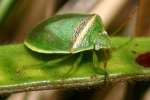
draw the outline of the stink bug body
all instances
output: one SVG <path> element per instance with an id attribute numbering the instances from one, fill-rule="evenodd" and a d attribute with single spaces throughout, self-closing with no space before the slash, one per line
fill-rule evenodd
<path id="1" fill-rule="evenodd" d="M 110 46 L 110 41 L 108 36 L 105 30 L 104 29 L 100 16 L 99 16 L 95 14 L 65 14 L 63 15 L 57 15 L 45 21 L 40 24 L 29 33 L 24 43 L 26 47 L 36 52 L 42 53 L 53 54 L 70 54 L 81 53 L 81 55 L 77 60 L 75 64 L 77 66 L 80 62 L 82 58 L 82 52 L 88 50 L 93 50 L 93 62 L 96 67 L 97 65 L 97 56 L 95 52 L 101 49 L 109 49 L 111 45 Z"/>

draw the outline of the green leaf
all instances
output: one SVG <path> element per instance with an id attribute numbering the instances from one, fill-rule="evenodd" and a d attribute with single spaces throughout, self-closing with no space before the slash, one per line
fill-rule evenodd
<path id="1" fill-rule="evenodd" d="M 94 67 L 92 61 L 92 51 L 82 52 L 84 53 L 82 62 L 79 67 L 72 67 L 73 63 L 76 59 L 79 54 L 71 55 L 68 56 L 68 58 L 64 59 L 64 61 L 58 63 L 54 63 L 58 60 L 67 56 L 68 55 L 50 54 L 42 54 L 34 52 L 25 47 L 23 44 L 16 44 L 4 45 L 0 46 L 0 93 L 9 93 L 22 91 L 33 90 L 46 89 L 50 89 L 78 87 L 86 87 L 91 86 L 100 85 L 105 83 L 105 71 L 108 73 L 110 81 L 117 81 L 130 79 L 137 78 L 142 79 L 143 77 L 146 78 L 150 76 L 150 69 L 142 66 L 137 63 L 135 59 L 137 58 L 139 54 L 142 54 L 146 52 L 150 52 L 150 48 L 149 43 L 150 43 L 150 39 L 145 37 L 141 38 L 136 38 L 132 39 L 123 37 L 114 37 L 110 40 L 112 40 L 112 48 L 110 51 L 110 55 L 109 59 L 107 63 L 107 67 L 104 71 Z M 99 61 L 100 67 L 104 68 L 103 67 L 103 51 L 99 51 Z M 69 70 L 72 68 L 71 72 Z"/>

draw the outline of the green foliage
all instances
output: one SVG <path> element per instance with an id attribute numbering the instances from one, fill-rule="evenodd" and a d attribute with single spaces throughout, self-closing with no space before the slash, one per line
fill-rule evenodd
<path id="1" fill-rule="evenodd" d="M 72 67 L 74 61 L 77 57 L 80 54 L 70 55 L 63 61 L 58 63 L 54 63 L 61 59 L 62 58 L 67 56 L 68 55 L 50 54 L 42 54 L 34 52 L 25 47 L 23 44 L 16 44 L 4 45 L 0 46 L 0 93 L 12 92 L 30 90 L 46 89 L 65 88 L 75 87 L 88 86 L 99 85 L 104 82 L 105 78 L 105 70 L 108 74 L 110 79 L 114 79 L 117 80 L 121 79 L 125 79 L 128 77 L 134 78 L 135 77 L 146 76 L 144 77 L 149 76 L 150 72 L 150 68 L 145 68 L 141 65 L 137 64 L 135 60 L 138 55 L 145 52 L 150 52 L 150 48 L 149 43 L 150 43 L 150 39 L 145 37 L 141 38 L 137 38 L 131 39 L 123 37 L 114 37 L 110 40 L 112 40 L 112 48 L 110 51 L 110 56 L 108 61 L 107 68 L 102 71 L 97 68 L 93 67 L 92 60 L 92 51 L 89 51 L 83 52 L 83 59 L 81 62 L 80 66 L 76 68 L 73 68 Z M 103 68 L 103 51 L 99 51 L 98 54 L 100 67 Z M 71 69 L 72 68 L 72 72 L 71 70 L 69 74 L 65 74 Z"/>

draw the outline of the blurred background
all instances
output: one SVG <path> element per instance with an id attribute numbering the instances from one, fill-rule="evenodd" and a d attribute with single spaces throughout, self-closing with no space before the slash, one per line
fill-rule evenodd
<path id="1" fill-rule="evenodd" d="M 150 0 L 0 0 L 0 43 L 1 45 L 13 43 L 19 43 L 23 42 L 26 36 L 36 25 L 44 20 L 49 18 L 57 14 L 72 13 L 94 13 L 99 14 L 102 18 L 105 27 L 108 33 L 112 36 L 116 35 L 133 37 L 134 36 L 150 36 Z M 27 92 L 8 95 L 4 95 L 0 96 L 0 100 L 79 100 L 83 99 L 88 100 L 150 100 L 150 93 L 148 88 L 150 82 L 129 82 L 125 83 L 123 82 L 115 84 L 114 85 L 101 90 L 96 88 L 92 89 L 74 90 L 47 90 L 43 91 Z"/>

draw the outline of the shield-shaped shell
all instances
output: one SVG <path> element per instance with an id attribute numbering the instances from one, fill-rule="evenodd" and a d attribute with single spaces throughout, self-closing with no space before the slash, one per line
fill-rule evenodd
<path id="1" fill-rule="evenodd" d="M 57 15 L 46 20 L 40 24 L 35 27 L 28 35 L 24 43 L 28 48 L 34 51 L 42 53 L 77 53 L 82 51 L 94 49 L 94 50 L 105 49 L 110 48 L 110 41 L 108 36 L 105 30 L 104 29 L 100 16 L 99 16 L 96 14 L 65 14 L 63 15 Z"/>

